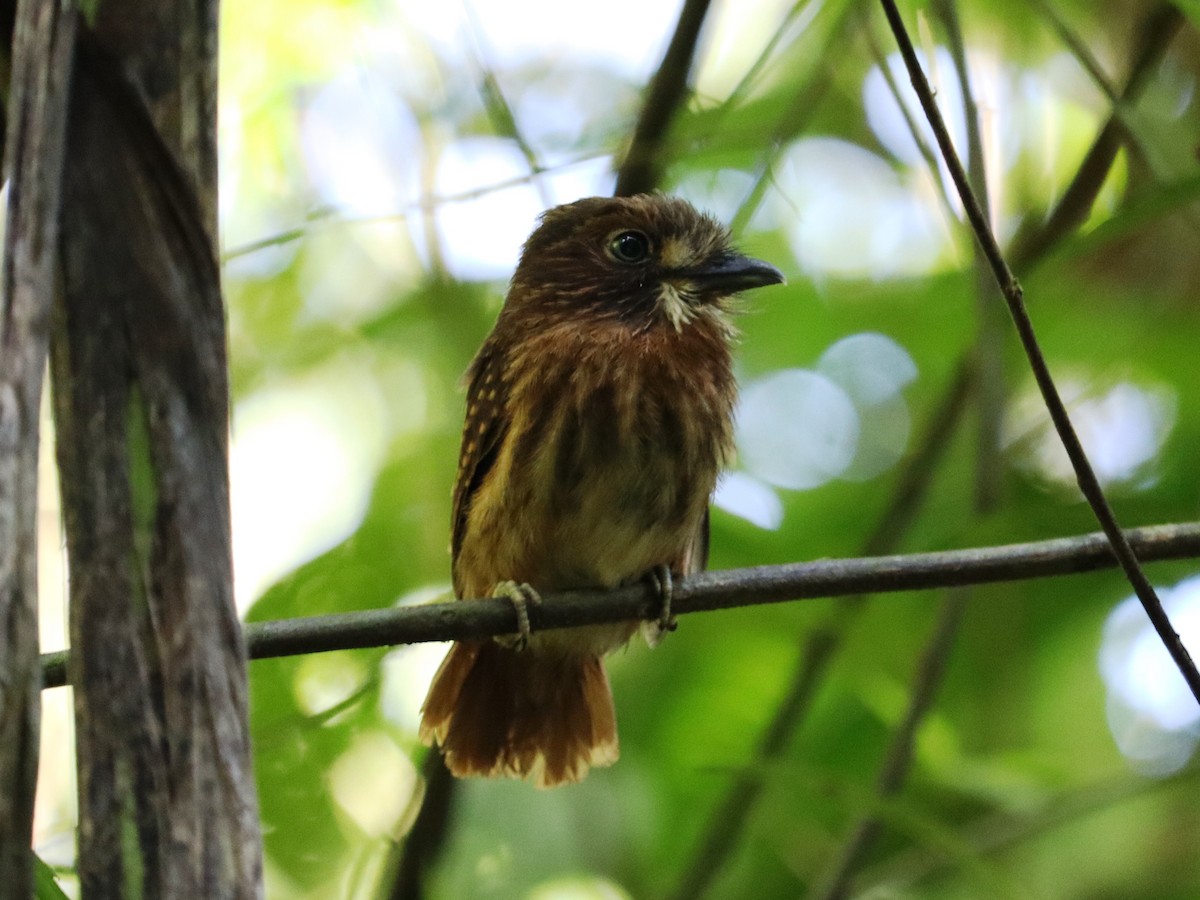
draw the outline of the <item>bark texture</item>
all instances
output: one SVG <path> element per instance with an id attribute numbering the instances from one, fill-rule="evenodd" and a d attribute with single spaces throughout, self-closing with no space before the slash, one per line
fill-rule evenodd
<path id="1" fill-rule="evenodd" d="M 53 327 L 52 360 L 59 461 L 71 573 L 71 682 L 75 688 L 80 799 L 79 870 L 85 897 L 250 898 L 261 895 L 261 851 L 248 734 L 244 651 L 232 596 L 227 457 L 229 411 L 223 310 L 215 248 L 216 173 L 215 132 L 216 1 L 209 0 L 103 0 L 91 29 L 78 42 L 70 106 L 60 254 L 64 284 Z"/>
<path id="2" fill-rule="evenodd" d="M 41 686 L 37 621 L 37 471 L 40 402 L 55 281 L 55 260 L 64 156 L 65 111 L 77 14 L 54 3 L 22 2 L 16 10 L 12 32 L 11 80 L 6 125 L 4 177 L 10 184 L 4 240 L 3 272 L 0 281 L 0 898 L 29 898 L 34 888 L 30 847 L 37 762 Z M 13 23 L 11 5 L 3 12 L 4 26 Z"/>

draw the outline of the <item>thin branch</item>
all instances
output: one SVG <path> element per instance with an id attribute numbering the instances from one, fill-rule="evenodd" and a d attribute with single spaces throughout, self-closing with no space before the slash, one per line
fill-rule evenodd
<path id="1" fill-rule="evenodd" d="M 902 721 L 894 733 L 876 784 L 875 797 L 882 802 L 895 795 L 902 786 L 911 764 L 918 730 L 931 707 L 946 670 L 948 661 L 966 606 L 968 592 L 965 588 L 950 591 L 943 603 L 934 630 L 919 663 L 908 707 Z M 882 820 L 872 812 L 858 822 L 844 846 L 830 875 L 810 895 L 821 900 L 839 900 L 847 895 L 851 880 L 859 861 L 882 831 Z"/>
<path id="2" fill-rule="evenodd" d="M 1097 59 L 1085 43 L 1067 24 L 1060 14 L 1045 0 L 1027 0 L 1048 22 L 1058 38 L 1070 51 L 1096 85 L 1104 94 L 1113 108 L 1112 112 L 1119 115 L 1122 111 L 1122 99 L 1112 81 L 1104 71 Z"/>
<path id="3" fill-rule="evenodd" d="M 1056 244 L 1083 223 L 1105 181 L 1118 152 L 1124 130 L 1121 120 L 1122 112 L 1140 96 L 1150 74 L 1155 68 L 1184 21 L 1183 15 L 1172 5 L 1163 4 L 1150 13 L 1139 31 L 1138 50 L 1118 102 L 1084 158 L 1070 184 L 1044 222 L 1021 229 L 1012 242 L 1013 269 L 1027 273 L 1045 254 L 1045 248 Z"/>
<path id="4" fill-rule="evenodd" d="M 1054 8 L 1044 0 L 1028 0 L 1049 22 L 1055 32 L 1111 104 L 1111 118 L 1121 126 L 1115 134 L 1123 143 L 1130 158 L 1147 169 L 1156 182 L 1162 180 L 1159 173 L 1154 171 L 1153 159 L 1129 114 L 1135 97 L 1124 98 L 1116 89 L 1091 51 Z M 1147 34 L 1142 34 L 1138 40 L 1142 54 L 1148 53 L 1154 58 L 1160 56 L 1179 21 L 1171 8 L 1157 10 L 1161 17 L 1152 17 L 1150 21 L 1159 25 L 1159 30 L 1150 32 L 1151 41 L 1147 43 Z M 1148 68 L 1135 68 L 1129 82 L 1138 87 L 1142 86 Z M 1195 227 L 1200 228 L 1200 220 L 1185 208 L 1181 213 Z"/>
<path id="5" fill-rule="evenodd" d="M 1005 329 L 1002 307 L 996 302 L 996 285 L 989 276 L 987 264 L 978 243 L 973 243 L 973 270 L 978 320 L 974 351 L 979 371 L 977 400 L 978 404 L 978 423 L 974 486 L 974 506 L 977 512 L 988 513 L 999 505 L 1003 471 L 1001 448 L 1001 432 L 1005 402 L 1003 353 Z M 942 23 L 960 91 L 967 138 L 969 180 L 986 218 L 991 221 L 993 211 L 988 189 L 978 107 L 972 88 L 961 25 L 955 0 L 935 0 L 933 10 Z"/>
<path id="6" fill-rule="evenodd" d="M 445 765 L 441 751 L 434 749 L 426 753 L 422 767 L 423 792 L 420 798 L 420 806 L 412 827 L 404 837 L 395 854 L 395 866 L 387 896 L 391 900 L 420 900 L 425 894 L 425 886 L 429 870 L 440 855 L 449 834 L 453 816 L 452 798 L 455 791 L 455 780 Z"/>
<path id="7" fill-rule="evenodd" d="M 796 93 L 775 128 L 768 142 L 769 148 L 763 159 L 759 161 L 752 185 L 745 198 L 740 204 L 730 224 L 730 229 L 735 236 L 743 233 L 757 211 L 772 181 L 776 162 L 783 151 L 797 135 L 801 134 L 819 110 L 832 81 L 832 76 L 828 67 L 822 66 L 817 70 L 812 79 L 804 84 Z"/>
<path id="8" fill-rule="evenodd" d="M 768 142 L 769 148 L 763 159 L 759 161 L 752 185 L 745 198 L 740 204 L 730 224 L 732 234 L 739 235 L 745 231 L 761 203 L 772 180 L 776 161 L 786 147 L 807 128 L 809 122 L 819 110 L 832 81 L 832 75 L 828 66 L 820 66 L 815 72 L 812 79 L 801 86 L 780 118 Z"/>
<path id="9" fill-rule="evenodd" d="M 504 93 L 491 60 L 492 55 L 486 41 L 486 36 L 472 4 L 464 3 L 465 12 L 474 44 L 472 48 L 475 64 L 481 75 L 480 91 L 487 114 L 497 134 L 513 140 L 525 160 L 530 172 L 530 178 L 543 206 L 548 208 L 553 205 L 553 198 L 545 181 L 537 176 L 544 168 L 536 151 L 526 138 L 517 121 L 516 116 Z"/>
<path id="10" fill-rule="evenodd" d="M 888 59 L 869 24 L 867 11 L 864 7 L 862 12 L 863 24 L 861 29 L 872 57 L 917 149 L 925 164 L 935 185 L 939 185 L 938 195 L 944 202 L 944 208 L 951 212 L 952 206 L 948 191 L 940 177 L 940 168 L 936 155 L 916 121 L 895 77 Z"/>
<path id="11" fill-rule="evenodd" d="M 523 157 L 529 169 L 529 176 L 543 206 L 548 207 L 554 205 L 554 199 L 546 183 L 537 174 L 545 168 L 535 150 L 525 137 L 517 122 L 515 114 L 507 100 L 493 69 L 480 62 L 482 70 L 480 89 L 488 115 L 497 134 L 513 140 Z"/>
<path id="12" fill-rule="evenodd" d="M 685 0 L 674 34 L 658 70 L 652 79 L 646 99 L 635 127 L 629 151 L 618 172 L 615 196 L 627 196 L 652 190 L 659 186 L 662 163 L 662 147 L 673 118 L 686 97 L 688 78 L 697 47 L 701 29 L 710 5 L 710 0 Z"/>
<path id="13" fill-rule="evenodd" d="M 753 62 L 749 66 L 721 105 L 725 109 L 733 109 L 749 91 L 794 25 L 803 18 L 805 19 L 800 28 L 797 37 L 803 34 L 821 9 L 821 5 L 813 0 L 798 0 L 784 15 Z"/>
<path id="14" fill-rule="evenodd" d="M 1193 765 L 1171 777 L 1159 780 L 1128 774 L 1064 791 L 1045 799 L 1036 810 L 1015 814 L 1008 812 L 986 814 L 970 822 L 957 826 L 956 833 L 962 840 L 966 853 L 975 858 L 998 854 L 1055 830 L 1125 803 L 1164 791 L 1178 791 L 1185 786 L 1200 779 L 1200 769 Z M 862 874 L 855 886 L 862 896 L 907 896 L 912 894 L 921 882 L 945 869 L 961 856 L 949 856 L 928 845 L 917 845 L 893 858 L 879 863 Z"/>
<path id="15" fill-rule="evenodd" d="M 956 429 L 969 392 L 977 376 L 969 355 L 958 362 L 958 371 L 936 413 L 927 434 L 897 480 L 892 500 L 861 551 L 865 556 L 891 552 L 912 522 L 939 456 Z M 832 610 L 832 619 L 809 633 L 801 650 L 790 686 L 763 734 L 756 759 L 767 764 L 781 753 L 789 736 L 800 727 L 823 678 L 840 649 L 846 629 L 864 606 L 865 596 L 852 596 Z M 682 900 L 692 900 L 708 890 L 731 852 L 761 790 L 761 779 L 749 770 L 736 777 L 714 809 L 675 895 Z M 1044 231 L 1025 244 L 1020 266 L 1032 268 L 1053 250 L 1083 220 L 1067 213 L 1086 196 L 1089 206 L 1116 158 L 1113 153 L 1100 160 L 1087 159 L 1049 219 L 1064 225 Z M 1164 33 L 1160 9 L 1149 17 L 1140 31 L 1149 37 L 1141 41 L 1125 90 L 1127 96 L 1162 54 Z M 938 166 L 910 115 L 883 56 L 869 29 L 864 29 L 875 57 L 916 142 L 939 185 Z M 751 196 L 734 221 L 748 220 L 761 195 L 764 178 L 760 178 Z M 948 208 L 945 186 L 938 193 Z M 1104 143 L 1103 130 L 1095 142 Z"/>
<path id="16" fill-rule="evenodd" d="M 314 227 L 322 225 L 365 225 L 404 221 L 416 213 L 428 214 L 443 205 L 472 200 L 533 181 L 540 175 L 562 171 L 571 167 L 595 160 L 605 155 L 597 152 L 582 154 L 552 165 L 542 165 L 527 173 L 499 180 L 483 186 L 449 194 L 427 194 L 391 213 L 357 216 L 344 216 L 336 206 L 324 206 L 309 213 L 302 224 L 236 246 L 225 251 L 220 258 L 222 263 L 266 249 L 291 243 L 305 238 Z"/>
<path id="17" fill-rule="evenodd" d="M 762 773 L 784 752 L 789 739 L 807 715 L 819 687 L 842 643 L 849 624 L 865 605 L 866 595 L 854 595 L 833 608 L 830 620 L 809 632 L 796 659 L 796 668 L 788 688 L 761 737 L 755 758 L 756 764 L 741 771 L 728 786 L 721 800 L 715 804 L 673 896 L 679 900 L 696 900 L 708 892 L 735 847 L 763 787 Z M 863 555 L 884 554 L 896 548 L 912 522 L 961 418 L 973 385 L 973 368 L 962 362 L 918 444 L 918 451 L 909 457 L 896 480 L 891 497 L 878 524 L 863 543 Z"/>
<path id="18" fill-rule="evenodd" d="M 1105 535 L 1100 532 L 1045 541 L 929 553 L 826 560 L 698 573 L 676 581 L 672 600 L 673 612 L 685 614 L 799 600 L 882 592 L 897 592 L 1024 580 L 1109 569 L 1118 565 Z M 504 599 L 488 598 L 251 623 L 244 626 L 249 658 L 260 659 L 330 651 L 438 641 L 477 640 L 517 632 L 514 607 Z M 546 595 L 542 604 L 527 611 L 534 631 L 656 617 L 661 603 L 648 583 L 607 591 L 583 591 Z M 1200 558 L 1200 522 L 1152 526 L 1128 531 L 1129 542 L 1146 561 Z M 46 688 L 65 685 L 66 651 L 42 655 Z"/>
<path id="19" fill-rule="evenodd" d="M 1038 344 L 1023 299 L 1022 290 L 1008 266 L 992 232 L 986 216 L 970 186 L 894 1 L 882 0 L 885 12 L 907 66 L 914 86 L 961 198 L 968 218 L 1007 303 L 1023 347 L 1049 413 L 1075 471 L 1080 488 L 1112 545 L 1119 562 L 1159 636 L 1168 650 L 1196 699 L 1200 703 L 1200 673 L 1172 625 L 1125 535 L 1116 520 L 1071 423 Z"/>
<path id="20" fill-rule="evenodd" d="M 778 158 L 793 141 L 807 130 L 809 123 L 818 113 L 833 82 L 833 64 L 822 60 L 814 68 L 807 79 L 795 92 L 791 101 L 777 121 L 769 139 L 767 152 L 757 165 L 753 183 L 745 198 L 739 205 L 730 225 L 732 233 L 739 235 L 747 228 L 773 181 L 775 165 Z M 852 13 L 854 4 L 847 4 L 830 30 L 826 43 L 831 46 L 839 44 L 853 19 Z M 723 111 L 733 108 L 749 78 L 749 74 L 735 88 L 723 105 Z M 802 4 L 798 2 L 785 18 L 776 35 L 782 35 L 797 17 Z M 765 56 L 773 46 L 773 41 L 754 64 L 764 64 Z M 723 116 L 717 118 L 718 126 L 723 120 Z"/>

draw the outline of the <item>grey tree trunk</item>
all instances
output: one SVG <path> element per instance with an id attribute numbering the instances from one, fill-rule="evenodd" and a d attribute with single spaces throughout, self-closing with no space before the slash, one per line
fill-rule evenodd
<path id="1" fill-rule="evenodd" d="M 23 3 L 12 33 L 11 76 L 5 145 L 4 176 L 9 183 L 0 302 L 0 898 L 28 899 L 34 890 L 30 848 L 37 765 L 40 688 L 37 617 L 37 469 L 40 401 L 47 350 L 48 327 L 54 291 L 68 87 L 77 16 L 73 10 L 61 10 L 57 3 Z M 11 7 L 4 18 L 12 23 Z"/>
<path id="2" fill-rule="evenodd" d="M 250 898 L 261 894 L 261 851 L 248 736 L 244 649 L 233 603 L 227 469 L 228 399 L 224 318 L 215 248 L 216 174 L 215 130 L 217 6 L 215 0 L 102 0 L 92 29 L 79 40 L 70 110 L 61 240 L 63 289 L 52 338 L 52 368 L 64 510 L 71 567 L 71 680 L 75 690 L 80 797 L 79 869 L 85 897 Z"/>

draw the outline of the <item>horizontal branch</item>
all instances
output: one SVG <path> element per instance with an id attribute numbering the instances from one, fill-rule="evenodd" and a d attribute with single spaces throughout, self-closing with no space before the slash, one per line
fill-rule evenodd
<path id="1" fill-rule="evenodd" d="M 1105 535 L 1100 532 L 1039 542 L 917 554 L 839 559 L 706 572 L 675 580 L 671 612 L 683 614 L 795 600 L 993 583 L 1081 573 L 1116 567 L 1117 562 Z M 479 639 L 514 633 L 518 626 L 513 605 L 505 599 L 482 599 L 465 602 L 448 602 L 251 623 L 245 626 L 248 655 L 252 659 L 436 641 Z M 609 591 L 581 591 L 543 596 L 544 603 L 527 610 L 533 631 L 658 617 L 660 603 L 649 585 L 636 585 Z M 1141 560 L 1157 561 L 1200 557 L 1200 526 L 1199 522 L 1130 529 L 1128 539 Z M 66 651 L 42 655 L 44 687 L 64 686 Z"/>

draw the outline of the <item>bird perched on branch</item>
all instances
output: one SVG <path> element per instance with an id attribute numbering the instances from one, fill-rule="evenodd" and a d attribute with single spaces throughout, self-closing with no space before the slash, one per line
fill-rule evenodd
<path id="1" fill-rule="evenodd" d="M 456 775 L 531 777 L 542 787 L 580 780 L 591 766 L 610 765 L 619 755 L 613 699 L 601 658 L 630 639 L 640 623 L 631 622 L 529 633 L 527 604 L 540 602 L 539 592 L 624 586 L 649 577 L 658 586 L 665 609 L 655 629 L 669 628 L 670 578 L 701 570 L 707 562 L 709 501 L 720 469 L 732 453 L 732 415 L 737 391 L 731 366 L 731 298 L 741 290 L 784 282 L 778 269 L 735 251 L 727 229 L 686 202 L 658 194 L 587 199 L 548 210 L 526 243 L 499 319 L 469 368 L 467 410 L 453 500 L 452 549 L 454 591 L 459 598 L 506 596 L 516 605 L 521 631 L 515 638 L 455 643 L 437 672 L 423 707 L 421 740 L 441 745 L 448 768 Z"/>

